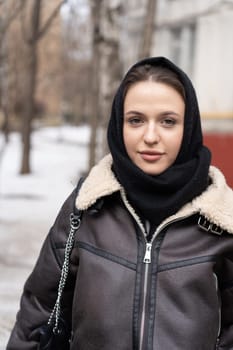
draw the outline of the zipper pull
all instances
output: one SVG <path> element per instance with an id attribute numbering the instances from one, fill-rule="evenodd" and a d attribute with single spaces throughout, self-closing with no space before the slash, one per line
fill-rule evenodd
<path id="1" fill-rule="evenodd" d="M 152 244 L 147 242 L 146 245 L 146 249 L 144 257 L 143 262 L 147 264 L 150 263 L 151 263 L 151 254 Z"/>

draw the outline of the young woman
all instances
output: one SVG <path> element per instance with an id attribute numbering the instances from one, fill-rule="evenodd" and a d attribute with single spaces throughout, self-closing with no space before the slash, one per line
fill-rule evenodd
<path id="1" fill-rule="evenodd" d="M 221 172 L 210 164 L 210 151 L 203 145 L 199 111 L 195 92 L 189 78 L 167 58 L 159 57 L 146 59 L 135 64 L 125 76 L 114 98 L 108 131 L 109 154 L 92 169 L 84 182 L 76 199 L 73 193 L 64 204 L 45 242 L 36 265 L 25 285 L 21 306 L 7 349 L 12 350 L 36 350 L 39 339 L 38 329 L 47 320 L 55 302 L 58 282 L 64 257 L 64 248 L 69 228 L 69 216 L 75 199 L 77 207 L 83 211 L 81 226 L 77 233 L 71 256 L 70 273 L 63 295 L 62 312 L 65 319 L 72 320 L 71 350 L 181 350 L 194 350 L 233 349 L 233 224 L 232 219 L 233 195 Z"/>

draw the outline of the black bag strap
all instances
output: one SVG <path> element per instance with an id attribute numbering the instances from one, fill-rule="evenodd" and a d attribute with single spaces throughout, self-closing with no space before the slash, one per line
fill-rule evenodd
<path id="1" fill-rule="evenodd" d="M 56 333 L 59 331 L 59 323 L 61 312 L 61 302 L 63 291 L 65 286 L 69 271 L 70 260 L 70 256 L 74 243 L 76 231 L 79 229 L 81 223 L 82 211 L 76 208 L 75 201 L 84 180 L 84 178 L 80 178 L 75 190 L 75 198 L 72 212 L 70 215 L 70 231 L 66 243 L 65 249 L 64 260 L 61 272 L 59 284 L 58 286 L 57 297 L 54 307 L 51 313 L 48 321 L 48 325 L 53 325 L 53 332 Z"/>

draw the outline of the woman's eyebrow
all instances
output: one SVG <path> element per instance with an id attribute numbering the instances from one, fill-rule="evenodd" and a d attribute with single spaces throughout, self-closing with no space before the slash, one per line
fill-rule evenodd
<path id="1" fill-rule="evenodd" d="M 170 115 L 174 115 L 178 117 L 182 117 L 181 116 L 180 114 L 175 112 L 176 111 L 169 110 L 167 111 L 161 112 L 160 115 L 163 116 Z M 125 116 L 130 115 L 143 116 L 144 114 L 138 111 L 133 110 L 129 110 L 131 111 L 126 111 L 128 112 L 124 113 Z"/>
<path id="2" fill-rule="evenodd" d="M 131 110 L 129 111 L 128 111 L 125 113 L 123 114 L 127 115 L 131 114 L 140 116 L 144 114 L 142 113 L 137 111 Z"/>
<path id="3" fill-rule="evenodd" d="M 160 114 L 165 116 L 168 115 L 175 115 L 179 117 L 182 116 L 180 114 L 175 112 L 176 111 L 168 110 L 170 111 L 165 111 Z"/>

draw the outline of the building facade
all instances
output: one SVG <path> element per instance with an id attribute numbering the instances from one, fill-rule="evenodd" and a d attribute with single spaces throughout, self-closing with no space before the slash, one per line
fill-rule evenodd
<path id="1" fill-rule="evenodd" d="M 165 55 L 172 59 L 188 73 L 191 77 L 198 92 L 199 100 L 203 118 L 216 118 L 233 119 L 233 70 L 232 66 L 233 58 L 233 42 L 231 36 L 233 29 L 233 1 L 227 1 L 199 0 L 195 1 L 189 0 L 159 0 L 160 5 L 157 15 L 156 36 L 153 50 L 153 54 L 160 54 Z"/>
<path id="2" fill-rule="evenodd" d="M 151 55 L 158 56 L 165 56 L 173 61 L 185 71 L 191 78 L 197 92 L 203 124 L 205 142 L 212 152 L 212 163 L 220 167 L 226 175 L 229 184 L 233 187 L 233 169 L 229 158 L 233 143 L 233 43 L 232 39 L 233 25 L 233 0 L 157 0 L 154 28 L 154 36 Z M 128 35 L 137 35 L 138 39 L 130 48 L 125 65 L 129 66 L 137 55 L 143 23 L 142 19 L 145 13 L 145 0 L 138 0 L 138 7 L 133 6 L 133 1 L 129 1 L 127 26 Z M 128 44 L 130 39 L 128 36 Z"/>

